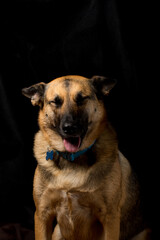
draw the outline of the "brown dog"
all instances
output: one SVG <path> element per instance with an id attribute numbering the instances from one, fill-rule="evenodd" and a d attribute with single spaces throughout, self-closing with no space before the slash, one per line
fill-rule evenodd
<path id="1" fill-rule="evenodd" d="M 95 76 L 90 79 L 79 76 L 65 76 L 54 80 L 47 84 L 41 83 L 29 87 L 22 90 L 23 94 L 31 99 L 32 104 L 40 106 L 38 122 L 39 120 L 40 131 L 35 135 L 34 151 L 38 164 L 35 174 L 34 183 L 34 199 L 36 207 L 35 220 L 35 240 L 42 240 L 127 240 L 134 236 L 144 229 L 139 207 L 140 206 L 138 185 L 127 160 L 118 150 L 116 134 L 108 122 L 103 100 L 104 98 L 115 85 L 115 81 L 103 77 Z M 140 234 L 137 239 L 147 239 L 144 234 Z"/>

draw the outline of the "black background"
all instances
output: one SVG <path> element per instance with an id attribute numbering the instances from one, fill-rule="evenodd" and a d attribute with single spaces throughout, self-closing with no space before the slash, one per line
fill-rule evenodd
<path id="1" fill-rule="evenodd" d="M 153 60 L 152 55 L 154 43 L 151 16 L 151 6 L 135 1 L 119 0 L 84 0 L 78 1 L 44 0 L 22 1 L 14 0 L 12 1 L 1 1 L 0 8 L 1 21 L 0 46 L 0 145 L 0 225 L 3 226 L 9 223 L 17 223 L 28 229 L 33 230 L 33 222 L 34 206 L 32 198 L 32 183 L 36 163 L 32 151 L 34 135 L 38 129 L 37 120 L 38 108 L 31 105 L 29 100 L 21 95 L 21 89 L 42 81 L 48 82 L 57 77 L 69 74 L 75 74 L 90 77 L 94 75 L 101 75 L 115 78 L 118 82 L 108 98 L 107 102 L 109 118 L 118 133 L 119 148 L 129 160 L 137 175 L 141 184 L 145 213 L 154 232 L 156 222 L 155 218 L 157 209 L 156 204 L 156 197 L 157 193 L 155 175 L 157 159 L 154 155 L 155 149 L 155 139 L 151 133 L 153 132 L 154 119 L 153 107 L 154 103 L 151 96 L 153 79 Z M 0 237 L 0 240 L 7 239 Z"/>

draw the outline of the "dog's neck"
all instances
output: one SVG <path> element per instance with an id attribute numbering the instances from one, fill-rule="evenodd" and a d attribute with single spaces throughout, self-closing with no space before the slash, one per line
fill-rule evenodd
<path id="1" fill-rule="evenodd" d="M 46 159 L 48 162 L 49 158 L 51 160 L 53 160 L 54 158 L 61 157 L 71 162 L 72 162 L 77 158 L 85 153 L 89 150 L 91 149 L 95 142 L 95 140 L 89 147 L 77 152 L 72 153 L 66 152 L 62 152 L 55 150 L 54 151 L 49 149 L 47 150 L 46 155 Z"/>

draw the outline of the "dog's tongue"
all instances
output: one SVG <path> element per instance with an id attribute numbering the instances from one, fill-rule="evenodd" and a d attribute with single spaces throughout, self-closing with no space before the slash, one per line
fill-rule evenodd
<path id="1" fill-rule="evenodd" d="M 77 152 L 80 146 L 81 142 L 81 138 L 79 137 L 74 137 L 70 138 L 67 138 L 63 140 L 66 151 L 71 152 Z"/>

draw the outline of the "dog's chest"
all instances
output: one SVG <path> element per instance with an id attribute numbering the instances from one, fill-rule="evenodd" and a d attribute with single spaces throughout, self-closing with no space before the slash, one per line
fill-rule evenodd
<path id="1" fill-rule="evenodd" d="M 39 187 L 35 189 L 37 195 L 39 190 L 43 192 L 40 197 L 39 202 L 39 212 L 42 218 L 45 219 L 49 216 L 55 216 L 58 223 L 62 233 L 63 237 L 68 240 L 75 239 L 86 239 L 85 236 L 84 235 L 88 236 L 89 233 L 90 235 L 89 229 L 95 229 L 96 232 L 101 232 L 102 228 L 100 219 L 105 215 L 104 198 L 103 194 L 104 188 L 99 189 L 97 190 L 93 188 L 89 190 L 87 184 L 87 188 L 85 187 L 87 178 L 86 171 L 76 171 L 72 170 L 72 172 L 68 171 L 64 171 L 57 172 L 56 175 L 50 178 L 51 181 L 48 181 L 48 184 L 43 187 L 36 182 Z M 86 237 L 88 239 L 97 239 L 92 236 L 90 238 Z M 93 230 L 92 234 L 96 235 Z M 35 181 L 39 178 L 36 178 Z"/>
<path id="2" fill-rule="evenodd" d="M 94 229 L 99 232 L 102 228 L 100 219 L 105 215 L 103 198 L 100 196 L 96 197 L 98 193 L 82 192 L 74 190 L 67 191 L 63 190 L 52 189 L 52 192 L 50 192 L 50 200 L 48 203 L 47 209 L 52 208 L 55 215 L 63 236 L 66 239 L 85 239 L 84 233 L 90 234 L 87 229 Z M 93 237 L 86 239 L 94 239 Z M 76 236 L 76 238 L 73 237 Z"/>
<path id="3" fill-rule="evenodd" d="M 50 187 L 53 188 L 60 189 L 64 189 L 68 190 L 74 188 L 78 188 L 85 184 L 86 181 L 88 176 L 87 175 L 86 171 L 80 170 L 82 171 L 77 171 L 71 170 L 73 171 L 69 171 L 63 170 L 65 171 L 60 171 L 54 178 L 53 176 L 53 180 L 50 184 Z"/>

